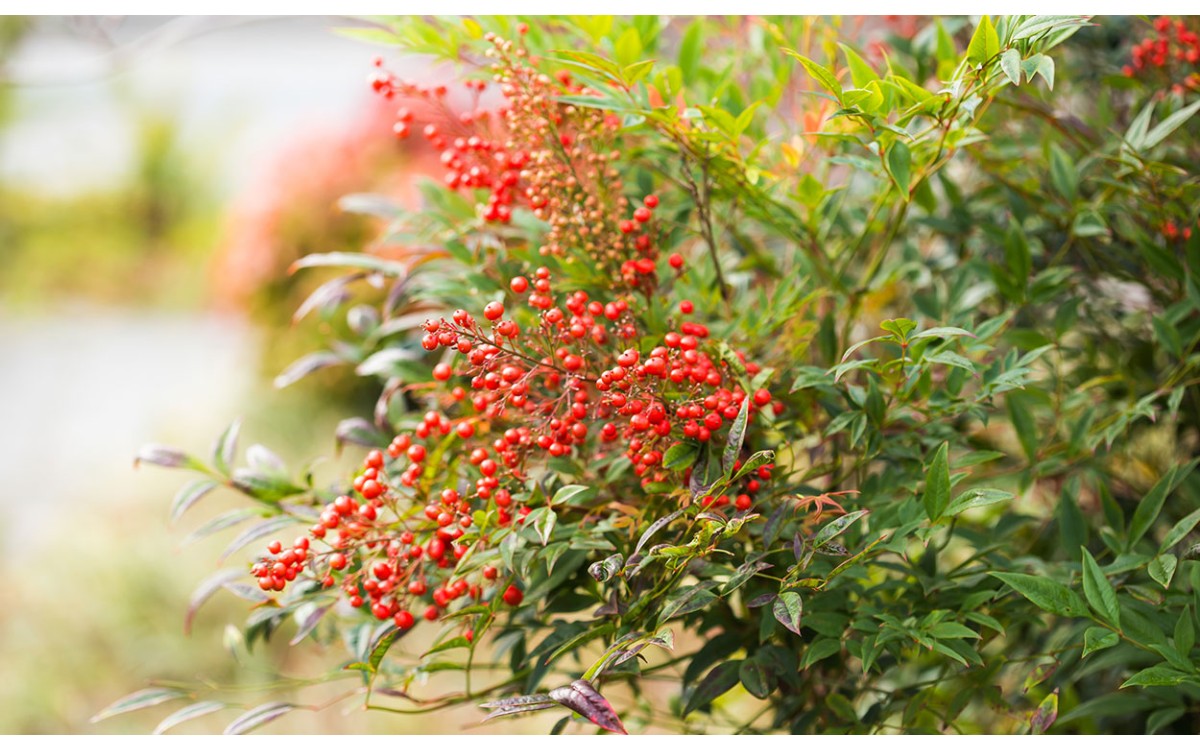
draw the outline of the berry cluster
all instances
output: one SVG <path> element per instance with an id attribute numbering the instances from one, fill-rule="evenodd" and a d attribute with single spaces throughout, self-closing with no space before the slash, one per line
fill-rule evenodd
<path id="1" fill-rule="evenodd" d="M 603 467 L 626 459 L 644 488 L 656 483 L 686 486 L 691 470 L 668 469 L 662 464 L 669 448 L 685 441 L 698 445 L 727 440 L 730 427 L 744 412 L 749 422 L 784 408 L 764 386 L 763 368 L 741 352 L 712 344 L 708 327 L 691 319 L 697 306 L 683 299 L 672 316 L 649 318 L 647 302 L 659 292 L 660 275 L 686 279 L 686 260 L 680 252 L 658 257 L 660 196 L 644 194 L 636 207 L 624 196 L 617 170 L 619 123 L 594 109 L 577 107 L 560 97 L 591 95 L 565 72 L 550 77 L 539 72 L 522 45 L 489 35 L 493 77 L 506 103 L 492 114 L 477 107 L 485 82 L 469 83 L 476 107 L 455 116 L 447 104 L 447 90 L 399 81 L 378 66 L 371 85 L 383 96 L 408 100 L 398 112 L 394 134 L 406 138 L 417 125 L 418 108 L 430 116 L 420 129 L 448 171 L 444 180 L 449 189 L 471 191 L 484 223 L 507 223 L 519 206 L 550 226 L 538 251 L 551 265 L 584 262 L 601 273 L 603 292 L 559 288 L 549 266 L 502 278 L 510 296 L 489 302 L 476 314 L 463 309 L 424 323 L 417 332 L 423 350 L 442 353 L 429 382 L 409 386 L 409 391 L 424 392 L 431 408 L 415 426 L 396 435 L 386 449 L 369 451 L 353 480 L 353 489 L 325 505 L 306 536 L 286 551 L 276 542 L 253 568 L 263 590 L 278 591 L 304 572 L 328 588 L 339 587 L 351 606 L 406 629 L 420 616 L 438 620 L 459 598 L 521 605 L 522 587 L 494 566 L 495 537 L 523 524 L 540 500 L 531 489 L 549 461 L 578 461 L 583 467 Z M 731 494 L 699 498 L 703 506 L 747 512 L 772 469 L 768 464 L 742 478 Z M 599 485 L 610 468 L 588 468 Z"/>
<path id="2" fill-rule="evenodd" d="M 380 69 L 371 79 L 376 91 L 390 98 L 399 95 L 435 105 L 440 111 L 437 122 L 428 122 L 420 130 L 447 169 L 443 182 L 452 189 L 487 192 L 479 214 L 486 222 L 509 223 L 517 206 L 528 210 L 550 226 L 538 251 L 543 255 L 567 258 L 574 252 L 623 283 L 648 293 L 656 284 L 658 228 L 652 220 L 659 198 L 647 195 L 642 205 L 633 208 L 622 192 L 620 174 L 614 165 L 623 156 L 618 142 L 620 119 L 596 109 L 574 106 L 562 96 L 589 96 L 598 93 L 573 81 L 568 70 L 547 76 L 535 67 L 536 61 L 521 44 L 488 33 L 492 78 L 505 102 L 493 112 L 478 108 L 456 115 L 445 105 L 445 89 L 424 87 L 400 81 Z M 406 138 L 416 125 L 412 106 L 398 109 L 395 133 Z M 469 80 L 467 85 L 476 96 L 488 87 L 487 82 Z M 683 256 L 672 256 L 671 268 L 679 269 Z"/>
<path id="3" fill-rule="evenodd" d="M 1164 78 L 1173 94 L 1180 97 L 1188 90 L 1200 90 L 1200 34 L 1188 28 L 1182 19 L 1173 20 L 1165 15 L 1154 20 L 1152 32 L 1131 49 L 1131 62 L 1121 69 L 1126 77 L 1138 77 L 1149 74 Z"/>

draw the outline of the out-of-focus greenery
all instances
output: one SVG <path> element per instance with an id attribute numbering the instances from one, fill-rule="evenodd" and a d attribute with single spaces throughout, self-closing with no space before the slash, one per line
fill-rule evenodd
<path id="1" fill-rule="evenodd" d="M 200 168 L 199 155 L 187 153 L 174 120 L 162 115 L 143 112 L 137 114 L 135 163 L 127 176 L 116 184 L 70 196 L 45 195 L 18 184 L 0 184 L 0 297 L 10 307 L 44 307 L 52 302 L 83 298 L 100 303 L 143 304 L 177 308 L 196 307 L 204 297 L 206 274 L 197 272 L 216 241 L 218 211 L 209 182 Z"/>

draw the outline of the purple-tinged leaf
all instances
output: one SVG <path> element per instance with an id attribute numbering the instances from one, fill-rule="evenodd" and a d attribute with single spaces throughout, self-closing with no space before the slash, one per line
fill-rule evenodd
<path id="1" fill-rule="evenodd" d="M 347 289 L 350 284 L 364 278 L 368 275 L 365 271 L 335 278 L 322 284 L 307 297 L 296 310 L 292 318 L 293 323 L 297 323 L 314 310 L 319 309 L 325 312 L 333 309 L 347 300 L 351 296 Z"/>
<path id="2" fill-rule="evenodd" d="M 199 527 L 185 538 L 183 544 L 187 545 L 208 537 L 215 533 L 232 527 L 252 518 L 262 517 L 262 512 L 254 508 L 237 508 L 225 512 L 215 517 Z"/>
<path id="3" fill-rule="evenodd" d="M 799 594 L 792 591 L 784 591 L 779 594 L 772 607 L 773 616 L 789 630 L 797 635 L 801 634 L 801 621 L 803 610 L 803 603 Z"/>
<path id="4" fill-rule="evenodd" d="M 1026 693 L 1032 688 L 1048 679 L 1055 674 L 1059 667 L 1059 662 L 1050 662 L 1037 665 L 1031 674 L 1026 678 L 1022 692 Z"/>
<path id="5" fill-rule="evenodd" d="M 286 516 L 282 516 L 268 519 L 245 530 L 228 545 L 218 558 L 218 563 L 223 563 L 230 555 L 256 540 L 287 528 L 296 524 L 296 520 Z"/>
<path id="6" fill-rule="evenodd" d="M 512 696 L 491 701 L 480 704 L 480 708 L 490 709 L 537 704 L 538 703 L 554 703 L 548 694 L 539 693 L 530 695 Z"/>
<path id="7" fill-rule="evenodd" d="M 685 509 L 679 509 L 664 517 L 656 520 L 650 526 L 642 535 L 639 539 L 634 551 L 634 557 L 638 554 L 653 535 L 662 529 L 685 512 Z"/>
<path id="8" fill-rule="evenodd" d="M 692 712 L 708 705 L 714 700 L 727 692 L 740 682 L 740 671 L 742 660 L 730 660 L 717 665 L 696 685 L 688 699 L 683 713 L 685 717 Z"/>
<path id="9" fill-rule="evenodd" d="M 778 594 L 774 592 L 769 592 L 760 595 L 752 599 L 747 603 L 747 607 L 751 609 L 762 607 L 772 602 L 777 598 Z"/>
<path id="10" fill-rule="evenodd" d="M 185 467 L 202 470 L 203 466 L 194 458 L 182 451 L 172 447 L 155 444 L 151 444 L 143 447 L 139 450 L 134 459 L 135 468 L 144 462 L 169 468 Z"/>
<path id="11" fill-rule="evenodd" d="M 271 702 L 257 707 L 244 713 L 232 722 L 224 729 L 223 734 L 228 735 L 238 735 L 247 733 L 298 708 L 295 704 L 280 702 Z"/>
<path id="12" fill-rule="evenodd" d="M 208 479 L 198 479 L 184 486 L 176 495 L 171 505 L 169 517 L 172 523 L 178 521 L 187 510 L 219 485 L 216 481 Z"/>
<path id="13" fill-rule="evenodd" d="M 346 364 L 345 360 L 340 356 L 332 352 L 320 351 L 307 354 L 296 360 L 274 379 L 273 384 L 275 388 L 280 389 L 285 388 L 312 373 L 324 368 Z"/>
<path id="14" fill-rule="evenodd" d="M 1059 689 L 1055 690 L 1044 698 L 1030 718 L 1031 734 L 1044 734 L 1057 719 L 1058 711 L 1058 701 Z"/>
<path id="15" fill-rule="evenodd" d="M 202 701 L 183 708 L 171 714 L 162 720 L 152 732 L 156 735 L 160 735 L 181 723 L 207 715 L 226 708 L 226 704 L 215 701 Z"/>
<path id="16" fill-rule="evenodd" d="M 268 448 L 260 444 L 254 444 L 247 449 L 246 460 L 250 468 L 270 474 L 281 475 L 286 475 L 287 469 L 285 462 L 276 454 Z"/>
<path id="17" fill-rule="evenodd" d="M 358 268 L 381 273 L 390 276 L 403 277 L 408 275 L 408 267 L 401 263 L 362 253 L 332 252 L 328 253 L 308 255 L 292 263 L 289 269 L 289 273 L 294 273 L 300 269 L 316 267 L 341 267 Z"/>
<path id="18" fill-rule="evenodd" d="M 157 705 L 169 701 L 187 697 L 186 693 L 177 689 L 165 688 L 147 688 L 125 696 L 105 708 L 90 719 L 90 723 L 96 723 L 117 715 Z"/>
<path id="19" fill-rule="evenodd" d="M 576 680 L 571 685 L 554 689 L 549 694 L 554 701 L 569 708 L 603 729 L 622 734 L 628 734 L 611 704 L 586 680 Z"/>
<path id="20" fill-rule="evenodd" d="M 624 557 L 619 553 L 608 556 L 603 560 L 593 563 L 588 569 L 589 574 L 598 582 L 605 582 L 613 578 L 620 570 L 624 563 Z"/>
<path id="21" fill-rule="evenodd" d="M 298 628 L 296 633 L 289 643 L 293 647 L 303 641 L 317 626 L 324 616 L 333 605 L 318 606 L 313 602 L 307 602 L 298 607 L 294 616 L 298 624 Z"/>
<path id="22" fill-rule="evenodd" d="M 697 586 L 690 586 L 672 596 L 664 605 L 660 617 L 660 622 L 665 622 L 671 618 L 684 615 L 702 609 L 718 598 L 710 589 Z"/>
<path id="23" fill-rule="evenodd" d="M 214 443 L 212 451 L 214 464 L 222 474 L 228 474 L 235 457 L 237 444 L 240 431 L 241 420 L 237 419 L 227 427 Z"/>
<path id="24" fill-rule="evenodd" d="M 184 621 L 184 633 L 189 634 L 194 617 L 201 606 L 224 585 L 244 576 L 244 571 L 228 569 L 217 572 L 205 579 L 194 591 L 189 602 Z"/>
<path id="25" fill-rule="evenodd" d="M 371 448 L 381 448 L 387 445 L 388 441 L 382 432 L 367 420 L 359 417 L 355 417 L 340 421 L 335 431 L 335 440 L 339 451 L 346 444 L 353 444 Z"/>
<path id="26" fill-rule="evenodd" d="M 246 583 L 234 582 L 228 582 L 221 585 L 224 588 L 240 598 L 256 604 L 260 604 L 269 601 L 271 597 L 259 588 Z"/>

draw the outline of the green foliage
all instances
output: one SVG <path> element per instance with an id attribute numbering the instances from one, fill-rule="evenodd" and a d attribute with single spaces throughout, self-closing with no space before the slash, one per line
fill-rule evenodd
<path id="1" fill-rule="evenodd" d="M 503 664 L 503 682 L 444 702 L 484 701 L 497 717 L 565 707 L 612 731 L 669 721 L 674 729 L 811 732 L 1192 731 L 1200 690 L 1194 615 L 1200 605 L 1194 448 L 1199 430 L 1200 232 L 1164 239 L 1164 223 L 1193 227 L 1198 197 L 1194 105 L 1152 102 L 1153 92 L 1129 88 L 1114 103 L 1065 118 L 1053 102 L 1095 90 L 1097 29 L 1079 17 L 946 18 L 895 44 L 887 60 L 873 62 L 814 19 L 735 20 L 590 17 L 530 20 L 526 43 L 550 73 L 566 69 L 594 92 L 568 101 L 619 118 L 622 184 L 658 193 L 674 219 L 663 250 L 689 253 L 688 273 L 660 283 L 642 315 L 655 343 L 668 329 L 666 307 L 688 298 L 714 331 L 710 350 L 749 391 L 769 383 L 783 410 L 750 420 L 744 407 L 721 445 L 681 440 L 662 457 L 672 480 L 643 484 L 614 456 L 568 455 L 541 466 L 528 485 L 530 514 L 519 531 L 476 514 L 491 543 L 458 563 L 464 576 L 485 564 L 501 565 L 526 586 L 525 604 L 510 613 L 493 598 L 452 611 L 432 650 L 400 658 L 391 631 L 358 612 L 305 627 L 315 640 L 345 640 L 369 691 L 406 698 L 432 672 L 470 669 L 486 654 Z M 431 189 L 421 216 L 401 215 L 392 231 L 414 233 L 447 252 L 401 266 L 343 252 L 305 258 L 301 266 L 348 266 L 394 284 L 390 302 L 330 351 L 386 386 L 375 420 L 385 433 L 416 422 L 433 398 L 391 398 L 404 383 L 427 383 L 433 360 L 419 349 L 420 323 L 438 311 L 500 297 L 510 276 L 542 262 L 595 296 L 609 284 L 580 250 L 564 263 L 537 254 L 544 225 L 518 209 L 509 228 L 489 226 L 470 205 Z M 337 491 L 292 479 L 265 455 L 236 470 L 224 448 L 210 464 L 159 449 L 142 460 L 194 468 L 255 500 L 255 515 L 310 520 Z M 370 38 L 468 64 L 483 34 L 512 35 L 518 18 L 381 20 Z M 266 637 L 303 608 L 329 604 L 329 593 L 301 587 L 255 610 L 246 638 Z M 706 504 L 770 462 L 770 477 L 745 513 Z M 641 677 L 683 674 L 670 706 L 654 706 Z M 348 442 L 384 446 L 359 417 L 343 434 Z M 177 515 L 207 491 L 204 481 L 181 492 Z M 753 383 L 733 351 L 765 366 Z M 460 621 L 473 623 L 473 639 L 454 634 Z"/>

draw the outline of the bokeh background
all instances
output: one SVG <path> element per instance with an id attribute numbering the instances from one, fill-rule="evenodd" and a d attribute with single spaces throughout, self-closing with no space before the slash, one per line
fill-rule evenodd
<path id="1" fill-rule="evenodd" d="M 88 719 L 114 700 L 155 680 L 208 680 L 247 687 L 248 703 L 297 698 L 293 683 L 271 688 L 278 676 L 318 677 L 341 659 L 311 647 L 288 649 L 285 641 L 249 653 L 226 634 L 226 624 L 244 621 L 247 604 L 222 592 L 201 611 L 188 637 L 182 621 L 192 588 L 215 569 L 228 534 L 188 544 L 188 534 L 232 499 L 211 495 L 204 510 L 168 527 L 168 505 L 186 477 L 155 467 L 133 468 L 133 456 L 144 443 L 167 443 L 205 456 L 211 442 L 236 416 L 244 418 L 243 445 L 266 443 L 287 459 L 334 454 L 333 425 L 361 395 L 336 373 L 277 390 L 273 377 L 316 339 L 315 325 L 290 325 L 290 315 L 312 281 L 287 276 L 288 262 L 310 251 L 359 248 L 379 229 L 337 210 L 337 198 L 345 193 L 373 191 L 403 196 L 422 167 L 389 132 L 394 115 L 366 84 L 377 49 L 340 33 L 358 22 L 339 18 L 1 18 L 0 23 L 0 468 L 0 706 L 0 733 L 149 732 L 176 704 L 93 723 Z M 352 701 L 318 713 L 296 712 L 271 725 L 278 732 L 455 731 L 479 718 L 474 709 L 433 719 L 372 713 L 365 718 Z M 183 731 L 218 731 L 237 714 L 228 710 L 185 725 Z M 391 60 L 393 69 L 415 68 L 425 80 L 443 75 L 418 61 Z"/>

